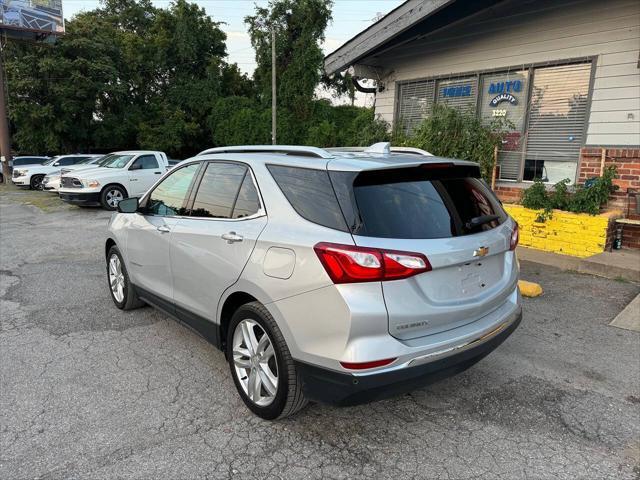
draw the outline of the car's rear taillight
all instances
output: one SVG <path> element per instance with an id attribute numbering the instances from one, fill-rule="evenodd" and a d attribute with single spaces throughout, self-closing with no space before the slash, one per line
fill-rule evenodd
<path id="1" fill-rule="evenodd" d="M 335 284 L 392 280 L 401 279 L 432 270 L 426 255 L 419 253 L 380 249 L 322 242 L 317 244 L 314 249 L 325 269 L 332 280 Z"/>
<path id="2" fill-rule="evenodd" d="M 519 227 L 516 221 L 515 223 L 514 221 L 515 225 L 511 235 L 510 244 L 510 250 L 515 250 L 518 244 L 519 240 Z"/>

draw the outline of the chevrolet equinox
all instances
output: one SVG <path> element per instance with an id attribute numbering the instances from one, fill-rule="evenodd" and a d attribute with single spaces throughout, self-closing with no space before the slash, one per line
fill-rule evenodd
<path id="1" fill-rule="evenodd" d="M 519 229 L 481 178 L 476 163 L 431 156 L 427 152 L 380 143 L 366 149 L 350 148 L 327 150 L 312 147 L 264 146 L 213 148 L 183 162 L 165 174 L 143 197 L 123 200 L 110 220 L 105 249 L 108 282 L 115 306 L 126 311 L 149 303 L 185 323 L 226 353 L 232 378 L 242 399 L 251 411 L 268 420 L 295 414 L 309 400 L 344 405 L 366 402 L 404 392 L 465 370 L 491 352 L 517 328 L 522 314 L 515 250 Z"/>

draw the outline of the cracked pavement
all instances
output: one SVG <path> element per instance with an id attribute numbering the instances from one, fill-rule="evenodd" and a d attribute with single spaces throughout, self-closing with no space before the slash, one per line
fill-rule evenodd
<path id="1" fill-rule="evenodd" d="M 20 195 L 3 192 L 0 198 L 0 478 L 158 479 L 225 478 L 339 479 L 344 478 L 440 479 L 585 478 L 640 479 L 640 334 L 606 325 L 640 290 L 637 285 L 571 273 L 523 262 L 523 278 L 543 284 L 544 296 L 525 300 L 525 314 L 521 327 L 491 355 L 463 374 L 404 396 L 357 407 L 341 408 L 312 404 L 291 419 L 267 423 L 249 413 L 237 394 L 222 354 L 189 329 L 150 307 L 124 313 L 113 306 L 107 288 L 103 255 L 103 238 L 109 213 L 99 210 L 63 206 L 47 213 L 20 203 Z"/>

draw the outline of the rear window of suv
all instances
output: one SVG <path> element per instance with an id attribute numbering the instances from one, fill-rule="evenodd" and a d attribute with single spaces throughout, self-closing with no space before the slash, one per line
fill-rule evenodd
<path id="1" fill-rule="evenodd" d="M 334 183 L 345 215 L 351 216 L 352 233 L 364 236 L 407 239 L 423 239 L 446 238 L 476 233 L 494 228 L 506 219 L 506 215 L 495 197 L 483 181 L 475 176 L 477 167 L 452 166 L 434 168 L 416 167 L 366 172 L 356 174 L 345 172 L 331 172 L 331 178 Z"/>
<path id="2" fill-rule="evenodd" d="M 479 177 L 479 169 L 474 166 L 457 166 L 447 164 L 438 168 L 415 167 L 357 172 L 344 172 L 271 165 L 268 168 L 290 204 L 302 217 L 316 224 L 362 236 L 405 239 L 423 239 L 446 238 L 476 233 L 494 228 L 506 220 L 507 216 L 492 192 Z"/>

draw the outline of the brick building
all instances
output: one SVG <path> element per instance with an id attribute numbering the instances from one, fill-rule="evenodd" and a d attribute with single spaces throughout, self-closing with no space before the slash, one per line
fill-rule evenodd
<path id="1" fill-rule="evenodd" d="M 456 108 L 471 110 L 488 122 L 495 118 L 506 118 L 513 127 L 498 155 L 499 170 L 496 191 L 504 202 L 518 202 L 523 189 L 536 177 L 551 185 L 567 177 L 574 184 L 599 175 L 606 165 L 616 164 L 618 189 L 606 208 L 620 210 L 629 221 L 624 226 L 624 245 L 640 248 L 640 226 L 632 224 L 639 219 L 636 195 L 640 190 L 640 2 L 629 0 L 542 0 L 538 1 L 482 0 L 471 2 L 451 0 L 408 0 L 325 58 L 325 69 L 329 74 L 348 70 L 358 79 L 374 80 L 376 93 L 375 112 L 395 128 L 409 132 L 428 114 L 433 103 L 446 103 Z"/>

